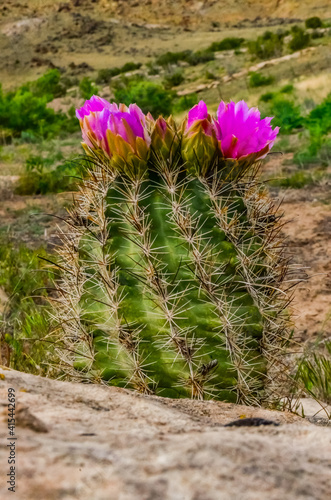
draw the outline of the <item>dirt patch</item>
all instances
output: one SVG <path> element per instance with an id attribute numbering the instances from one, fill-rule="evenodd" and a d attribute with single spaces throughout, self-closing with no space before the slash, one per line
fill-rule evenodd
<path id="1" fill-rule="evenodd" d="M 293 265 L 305 267 L 309 277 L 309 281 L 298 286 L 295 293 L 294 311 L 296 318 L 296 328 L 301 339 L 315 339 L 319 336 L 326 337 L 331 336 L 331 322 L 329 317 L 331 310 L 331 207 L 323 205 L 317 202 L 288 202 L 283 203 L 283 208 L 290 223 L 285 226 L 284 230 L 288 236 L 289 249 L 293 255 Z"/>

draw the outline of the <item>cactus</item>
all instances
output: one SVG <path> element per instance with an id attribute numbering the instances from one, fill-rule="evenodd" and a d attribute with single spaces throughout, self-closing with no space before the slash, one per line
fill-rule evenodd
<path id="1" fill-rule="evenodd" d="M 270 119 L 261 120 L 256 109 L 249 110 L 245 103 L 221 104 L 216 119 L 210 116 L 203 101 L 193 108 L 179 128 L 172 119 L 145 117 L 136 105 L 118 107 L 94 96 L 77 113 L 83 132 L 86 173 L 60 234 L 61 244 L 58 249 L 60 277 L 57 282 L 58 294 L 54 302 L 54 316 L 58 325 L 60 364 L 62 372 L 79 380 L 111 384 L 134 389 L 142 393 L 172 397 L 211 398 L 250 404 L 274 404 L 279 402 L 285 375 L 284 353 L 291 334 L 291 322 L 287 311 L 292 283 L 289 279 L 289 263 L 284 251 L 284 242 L 281 235 L 282 218 L 259 179 L 262 158 L 269 152 L 278 131 L 270 127 Z"/>

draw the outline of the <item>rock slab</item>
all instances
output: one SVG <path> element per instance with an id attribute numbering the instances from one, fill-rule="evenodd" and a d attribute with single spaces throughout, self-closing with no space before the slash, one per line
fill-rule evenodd
<path id="1" fill-rule="evenodd" d="M 331 489 L 331 428 L 316 426 L 292 414 L 211 401 L 174 400 L 141 396 L 119 388 L 56 381 L 14 371 L 3 367 L 0 371 L 0 478 L 0 495 L 2 499 L 12 498 L 23 500 L 272 500 L 323 500 L 329 497 Z M 9 386 L 16 391 L 16 455 L 17 473 L 15 494 L 7 490 L 8 455 L 7 400 Z M 280 425 L 242 426 L 224 426 L 232 421 L 241 418 L 268 419 Z"/>

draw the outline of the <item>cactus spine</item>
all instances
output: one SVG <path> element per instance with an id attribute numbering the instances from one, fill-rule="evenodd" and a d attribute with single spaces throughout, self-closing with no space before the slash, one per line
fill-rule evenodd
<path id="1" fill-rule="evenodd" d="M 276 404 L 282 395 L 281 383 L 284 377 L 284 350 L 290 336 L 290 321 L 286 309 L 291 299 L 287 282 L 289 264 L 280 232 L 282 220 L 258 178 L 260 165 L 258 154 L 236 159 L 226 159 L 216 152 L 216 135 L 203 135 L 200 128 L 191 145 L 184 129 L 178 131 L 172 119 L 148 123 L 152 142 L 148 154 L 130 135 L 130 156 L 111 138 L 110 144 L 119 151 L 111 157 L 99 146 L 90 126 L 85 144 L 87 172 L 61 235 L 62 244 L 58 250 L 61 276 L 58 286 L 59 294 L 54 304 L 61 347 L 61 369 L 70 376 L 132 388 L 147 395 L 152 393 L 172 397 L 213 398 L 250 404 Z"/>

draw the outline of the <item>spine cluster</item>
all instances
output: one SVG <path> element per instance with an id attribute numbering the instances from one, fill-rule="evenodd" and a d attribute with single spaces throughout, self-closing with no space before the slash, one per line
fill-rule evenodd
<path id="1" fill-rule="evenodd" d="M 217 139 L 208 116 L 178 130 L 172 120 L 150 121 L 149 130 L 140 133 L 132 118 L 143 121 L 139 108 L 106 110 L 114 115 L 112 123 L 129 120 L 121 137 L 113 129 L 106 131 L 107 149 L 97 139 L 88 118 L 84 113 L 86 173 L 60 233 L 61 244 L 58 249 L 58 293 L 53 305 L 59 340 L 60 370 L 69 377 L 132 388 L 144 394 L 156 394 L 170 397 L 213 398 L 255 405 L 277 405 L 286 394 L 289 378 L 286 360 L 286 348 L 291 337 L 292 325 L 288 312 L 295 277 L 292 273 L 282 233 L 282 216 L 259 179 L 259 153 L 228 159 L 216 152 Z M 232 140 L 232 152 L 238 146 Z"/>

